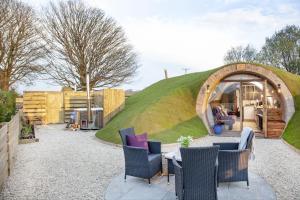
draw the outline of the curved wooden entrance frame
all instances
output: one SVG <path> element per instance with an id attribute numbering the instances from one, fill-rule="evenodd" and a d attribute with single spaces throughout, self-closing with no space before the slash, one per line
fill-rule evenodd
<path id="1" fill-rule="evenodd" d="M 283 106 L 283 118 L 287 125 L 293 115 L 295 111 L 294 102 L 293 97 L 285 83 L 274 73 L 266 68 L 258 65 L 252 64 L 247 64 L 241 63 L 243 64 L 233 64 L 225 66 L 221 68 L 210 76 L 204 83 L 200 89 L 197 99 L 196 104 L 196 111 L 198 115 L 202 120 L 210 134 L 213 134 L 208 120 L 207 115 L 208 100 L 211 94 L 222 80 L 231 75 L 238 74 L 251 74 L 262 78 L 268 80 L 273 86 L 277 87 L 278 84 L 280 84 L 281 94 L 280 92 L 281 102 Z"/>

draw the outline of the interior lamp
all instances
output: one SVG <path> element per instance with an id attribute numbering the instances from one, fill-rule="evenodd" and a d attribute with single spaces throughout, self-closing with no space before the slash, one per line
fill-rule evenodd
<path id="1" fill-rule="evenodd" d="M 278 84 L 277 87 L 277 92 L 280 93 L 281 93 L 281 84 Z"/>
<path id="2" fill-rule="evenodd" d="M 206 92 L 209 93 L 210 93 L 210 85 L 208 84 L 206 88 Z"/>

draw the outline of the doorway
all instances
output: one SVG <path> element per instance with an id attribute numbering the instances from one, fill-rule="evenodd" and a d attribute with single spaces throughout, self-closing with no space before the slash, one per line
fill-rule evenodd
<path id="1" fill-rule="evenodd" d="M 208 120 L 213 126 L 218 125 L 222 125 L 222 135 L 226 135 L 230 136 L 233 134 L 239 134 L 244 127 L 249 127 L 253 129 L 257 136 L 262 136 L 267 133 L 268 115 L 268 110 L 273 108 L 280 109 L 280 99 L 275 88 L 266 80 L 260 77 L 248 74 L 235 74 L 237 75 L 232 75 L 222 80 L 211 94 L 209 98 Z M 211 115 L 209 119 L 209 113 L 211 110 Z"/>

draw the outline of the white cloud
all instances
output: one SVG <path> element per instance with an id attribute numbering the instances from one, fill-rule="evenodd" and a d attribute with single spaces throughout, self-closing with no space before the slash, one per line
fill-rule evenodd
<path id="1" fill-rule="evenodd" d="M 250 43 L 259 48 L 264 42 L 266 36 L 270 36 L 276 30 L 291 22 L 299 24 L 299 18 L 295 20 L 290 18 L 282 18 L 272 15 L 264 15 L 262 9 L 256 8 L 250 8 L 246 9 L 234 9 L 227 12 L 220 12 L 210 13 L 206 15 L 193 18 L 187 21 L 176 19 L 167 19 L 155 17 L 144 19 L 130 19 L 124 25 L 127 35 L 135 47 L 141 54 L 142 60 L 153 59 L 168 63 L 175 63 L 184 66 L 191 66 L 196 70 L 198 66 L 214 67 L 222 65 L 225 52 L 232 46 L 243 45 Z"/>
<path id="2" fill-rule="evenodd" d="M 117 19 L 119 23 L 125 30 L 126 34 L 136 50 L 140 53 L 141 67 L 139 75 L 132 84 L 125 86 L 128 88 L 142 88 L 154 82 L 163 77 L 163 68 L 167 68 L 170 74 L 178 74 L 183 73 L 182 67 L 189 67 L 193 71 L 203 71 L 223 64 L 223 57 L 226 52 L 231 46 L 244 45 L 250 43 L 259 49 L 263 44 L 266 37 L 270 36 L 277 30 L 288 24 L 295 24 L 300 25 L 300 11 L 290 4 L 282 3 L 277 3 L 273 5 L 271 1 L 269 2 L 264 1 L 256 6 L 244 3 L 235 7 L 224 10 L 217 9 L 207 10 L 205 12 L 191 13 L 187 10 L 175 10 L 176 17 L 172 17 L 164 14 L 164 8 L 161 8 L 159 4 L 162 0 L 156 0 L 155 2 L 134 0 L 125 1 L 117 0 L 88 0 L 89 4 L 101 8 L 111 16 Z M 233 3 L 239 4 L 238 0 L 219 0 L 221 5 Z M 25 0 L 34 2 L 38 0 Z M 156 12 L 156 8 L 161 10 Z M 269 6 L 261 6 L 265 4 Z"/>

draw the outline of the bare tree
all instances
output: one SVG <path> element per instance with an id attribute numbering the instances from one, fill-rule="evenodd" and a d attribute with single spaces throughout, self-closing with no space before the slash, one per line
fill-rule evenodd
<path id="1" fill-rule="evenodd" d="M 41 59 L 44 57 L 45 53 L 44 45 L 40 42 L 41 40 L 37 33 L 37 19 L 35 16 L 33 9 L 21 2 L 16 0 L 1 0 L 0 9 L 0 89 L 7 90 L 14 84 L 18 82 L 23 82 L 30 83 L 32 79 L 36 74 L 37 72 L 41 71 Z"/>
<path id="2" fill-rule="evenodd" d="M 227 52 L 224 58 L 224 62 L 226 63 L 243 62 L 255 62 L 257 59 L 257 54 L 258 54 L 255 48 L 254 48 L 248 44 L 246 47 L 241 46 L 233 47 L 229 50 Z"/>
<path id="3" fill-rule="evenodd" d="M 43 18 L 46 40 L 49 45 L 49 66 L 45 67 L 51 79 L 62 86 L 75 87 L 82 89 L 86 88 L 86 76 L 88 72 L 90 76 L 90 87 L 116 86 L 129 80 L 135 73 L 138 67 L 136 56 L 131 45 L 128 44 L 122 29 L 112 18 L 106 16 L 102 10 L 86 6 L 82 1 L 69 1 L 65 2 L 61 1 L 56 4 L 51 2 L 49 7 L 45 9 L 45 17 Z"/>

